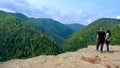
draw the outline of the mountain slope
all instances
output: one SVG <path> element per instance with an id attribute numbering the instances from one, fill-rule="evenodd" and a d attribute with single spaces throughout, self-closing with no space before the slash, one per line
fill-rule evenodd
<path id="1" fill-rule="evenodd" d="M 76 52 L 69 52 L 55 56 L 54 55 L 50 56 L 40 56 L 28 59 L 24 59 L 20 60 L 16 59 L 5 62 L 0 64 L 0 68 L 120 68 L 120 46 L 110 46 L 110 48 L 111 52 L 109 53 L 105 53 L 105 52 L 103 53 L 95 52 L 95 46 L 89 46 L 88 48 L 84 48 L 79 50 Z M 105 48 L 104 50 L 106 50 Z"/>
<path id="2" fill-rule="evenodd" d="M 96 36 L 100 28 L 103 27 L 105 30 L 110 29 L 112 34 L 112 40 L 111 44 L 120 44 L 120 20 L 118 19 L 104 18 L 100 18 L 102 19 L 99 19 L 95 21 L 81 30 L 78 31 L 73 34 L 67 41 L 64 47 L 62 48 L 66 48 L 63 50 L 69 50 L 67 51 L 71 50 L 69 51 L 73 50 L 72 51 L 76 50 L 80 48 L 87 47 L 87 45 L 92 44 L 96 44 Z"/>
<path id="3" fill-rule="evenodd" d="M 75 23 L 76 24 L 65 24 L 66 26 L 76 31 L 81 29 L 85 27 L 84 25 Z"/>
<path id="4" fill-rule="evenodd" d="M 74 31 L 63 24 L 60 23 L 60 22 L 47 18 L 39 18 L 35 20 L 39 21 L 39 23 L 41 23 L 44 27 L 48 28 L 48 30 L 57 35 L 60 37 L 61 37 L 65 39 L 67 39 Z"/>
<path id="5" fill-rule="evenodd" d="M 29 18 L 23 14 L 19 13 L 9 13 L 15 16 L 24 20 L 28 20 Z"/>
<path id="6" fill-rule="evenodd" d="M 39 32 L 38 32 L 28 24 L 24 21 L 6 12 L 0 11 L 0 61 L 4 61 L 17 58 L 28 58 L 40 55 L 58 54 L 62 52 L 62 49 L 57 45 L 50 39 L 47 37 L 46 37 Z"/>
<path id="7" fill-rule="evenodd" d="M 47 28 L 42 25 L 36 20 L 32 18 L 31 17 L 28 21 L 27 19 L 28 24 L 29 24 L 38 31 L 47 36 L 57 43 L 57 44 L 62 45 L 64 41 L 65 40 L 52 32 Z"/>
<path id="8" fill-rule="evenodd" d="M 53 33 L 49 30 L 47 29 L 49 28 L 47 28 L 42 25 L 41 26 L 41 22 L 40 24 L 37 20 L 34 19 L 36 18 L 29 18 L 23 14 L 19 13 L 10 13 L 13 15 L 25 21 L 27 22 L 25 23 L 27 23 L 37 30 L 39 32 L 47 36 L 57 43 L 57 44 L 62 45 L 64 41 L 64 39 Z"/>

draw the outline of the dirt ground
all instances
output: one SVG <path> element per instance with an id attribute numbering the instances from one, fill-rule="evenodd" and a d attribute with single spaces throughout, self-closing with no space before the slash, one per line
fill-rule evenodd
<path id="1" fill-rule="evenodd" d="M 48 56 L 43 55 L 45 56 L 40 56 L 32 58 L 26 59 L 14 59 L 9 61 L 3 62 L 0 63 L 0 68 L 120 68 L 120 46 L 110 46 L 110 52 L 108 53 L 106 53 L 106 46 L 104 46 L 104 48 L 103 53 L 97 52 L 95 50 L 95 46 L 89 45 L 88 48 L 79 49 L 78 51 L 74 52 L 68 52 L 61 54 L 60 54 L 56 56 L 52 55 Z"/>

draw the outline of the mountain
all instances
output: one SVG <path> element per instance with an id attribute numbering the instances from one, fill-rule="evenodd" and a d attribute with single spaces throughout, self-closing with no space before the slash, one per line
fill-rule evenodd
<path id="1" fill-rule="evenodd" d="M 110 48 L 111 52 L 109 53 L 103 52 L 105 53 L 100 53 L 95 51 L 95 46 L 88 46 L 88 48 L 79 49 L 78 51 L 74 52 L 68 52 L 54 56 L 55 55 L 47 56 L 43 55 L 41 56 L 35 57 L 28 59 L 14 59 L 9 61 L 3 62 L 0 63 L 0 68 L 120 68 L 120 46 L 110 46 Z M 103 50 L 107 50 L 105 49 L 107 48 L 103 49 Z"/>
<path id="2" fill-rule="evenodd" d="M 45 18 L 29 18 L 26 16 L 20 13 L 10 13 L 13 15 L 24 20 L 25 21 L 38 31 L 45 35 L 49 37 L 58 44 L 61 45 L 64 43 L 65 39 L 69 37 L 74 31 L 62 24 L 58 22 L 51 19 Z"/>
<path id="3" fill-rule="evenodd" d="M 63 46 L 64 50 L 68 51 L 72 51 L 76 50 L 80 48 L 87 47 L 87 45 L 95 44 L 94 45 L 96 44 L 96 36 L 100 28 L 101 28 L 102 26 L 105 31 L 108 29 L 110 29 L 111 30 L 112 38 L 111 44 L 114 44 L 112 45 L 117 44 L 115 45 L 120 44 L 120 19 L 105 18 L 100 18 L 102 19 L 99 19 L 93 22 L 84 28 L 74 33 L 66 42 L 65 46 L 64 47 Z"/>
<path id="4" fill-rule="evenodd" d="M 66 39 L 75 31 L 69 28 L 63 24 L 57 21 L 53 20 L 49 18 L 38 18 L 35 20 L 39 21 L 40 25 L 41 24 L 46 28 L 48 28 L 48 30 L 62 38 Z"/>
<path id="5" fill-rule="evenodd" d="M 65 24 L 66 26 L 74 30 L 75 31 L 79 30 L 85 27 L 84 25 L 75 23 L 73 24 Z"/>
<path id="6" fill-rule="evenodd" d="M 19 13 L 9 13 L 15 16 L 24 20 L 28 20 L 29 18 L 23 14 Z"/>
<path id="7" fill-rule="evenodd" d="M 29 24 L 38 31 L 47 36 L 57 43 L 57 44 L 62 45 L 64 41 L 64 38 L 62 38 L 59 36 L 50 31 L 49 29 L 45 27 L 40 23 L 36 20 L 32 18 L 31 17 L 28 21 L 27 19 L 28 24 Z"/>
<path id="8" fill-rule="evenodd" d="M 53 55 L 60 54 L 62 51 L 61 47 L 60 47 L 54 43 L 51 39 L 45 36 L 39 32 L 37 31 L 30 25 L 23 20 L 14 16 L 9 13 L 2 11 L 0 11 L 0 61 L 4 61 L 8 60 L 13 59 L 19 58 L 17 59 L 25 58 L 29 58 L 40 55 Z"/>

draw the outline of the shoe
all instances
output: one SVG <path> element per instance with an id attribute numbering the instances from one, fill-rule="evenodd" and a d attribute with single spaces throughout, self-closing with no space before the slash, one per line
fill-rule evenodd
<path id="1" fill-rule="evenodd" d="M 95 51 L 98 52 L 98 50 Z"/>
<path id="2" fill-rule="evenodd" d="M 108 53 L 110 52 L 105 52 Z"/>
<path id="3" fill-rule="evenodd" d="M 109 53 L 109 51 L 105 52 L 108 53 Z"/>

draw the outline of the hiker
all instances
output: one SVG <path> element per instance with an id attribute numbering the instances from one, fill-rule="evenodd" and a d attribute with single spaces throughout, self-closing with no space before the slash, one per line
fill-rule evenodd
<path id="1" fill-rule="evenodd" d="M 102 54 L 103 48 L 103 47 L 105 39 L 105 31 L 104 33 L 103 28 L 100 28 L 100 30 L 97 35 L 97 42 L 96 51 L 98 52 L 99 47 L 101 44 L 101 48 L 100 51 Z"/>
<path id="2" fill-rule="evenodd" d="M 109 52 L 109 44 L 111 40 L 111 34 L 110 30 L 107 30 L 106 32 L 106 36 L 105 40 L 106 40 L 107 52 Z"/>

